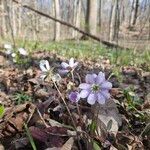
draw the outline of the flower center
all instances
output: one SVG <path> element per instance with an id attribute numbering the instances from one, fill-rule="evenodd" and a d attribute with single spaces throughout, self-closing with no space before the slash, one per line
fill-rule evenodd
<path id="1" fill-rule="evenodd" d="M 100 86 L 97 84 L 93 84 L 92 87 L 92 91 L 96 92 L 100 90 Z"/>

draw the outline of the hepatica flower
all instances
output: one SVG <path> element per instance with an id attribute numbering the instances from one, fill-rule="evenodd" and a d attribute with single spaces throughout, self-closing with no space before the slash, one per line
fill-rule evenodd
<path id="1" fill-rule="evenodd" d="M 40 76 L 43 80 L 48 76 L 50 75 L 51 69 L 48 61 L 46 60 L 41 60 L 40 63 L 40 65 L 39 65 L 42 72 L 41 76 Z"/>
<path id="2" fill-rule="evenodd" d="M 5 53 L 8 55 L 10 55 L 12 52 L 12 46 L 9 44 L 4 44 L 4 49 L 5 47 L 6 51 Z"/>
<path id="3" fill-rule="evenodd" d="M 112 84 L 105 79 L 105 74 L 101 72 L 100 71 L 98 75 L 94 74 L 87 74 L 85 78 L 86 83 L 83 83 L 79 85 L 80 90 L 81 88 L 80 97 L 83 98 L 87 98 L 87 102 L 92 105 L 95 104 L 96 101 L 101 104 L 104 104 L 106 100 L 110 98 L 110 94 L 109 91 L 112 87 Z"/>
<path id="4" fill-rule="evenodd" d="M 80 94 L 77 92 L 71 92 L 69 95 L 69 100 L 72 102 L 78 102 L 80 99 Z"/>
<path id="5" fill-rule="evenodd" d="M 18 50 L 21 55 L 26 56 L 28 55 L 28 52 L 23 48 L 19 48 Z"/>
<path id="6" fill-rule="evenodd" d="M 4 44 L 4 48 L 7 49 L 12 49 L 12 46 L 9 44 Z"/>
<path id="7" fill-rule="evenodd" d="M 71 71 L 75 71 L 73 70 L 77 67 L 78 63 L 79 62 L 74 62 L 74 58 L 71 58 L 69 61 L 69 63 L 63 62 L 61 64 L 62 69 L 58 71 L 62 74 L 66 74 Z"/>

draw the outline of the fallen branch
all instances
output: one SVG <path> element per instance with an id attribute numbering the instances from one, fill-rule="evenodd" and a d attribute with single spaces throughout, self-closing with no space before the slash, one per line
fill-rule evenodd
<path id="1" fill-rule="evenodd" d="M 71 24 L 62 20 L 60 20 L 51 16 L 40 11 L 29 6 L 25 4 L 23 4 L 17 1 L 18 0 L 13 0 L 13 2 L 14 2 L 21 5 L 23 7 L 35 12 L 36 13 L 40 15 L 50 19 L 56 22 L 58 22 L 64 25 L 74 29 L 75 30 L 85 35 L 86 36 L 87 36 L 99 42 L 100 42 L 105 45 L 112 48 L 127 49 L 127 48 L 120 46 L 114 43 L 113 43 L 103 40 L 96 36 L 92 34 L 88 33 L 84 31 L 79 28 L 78 28 Z"/>

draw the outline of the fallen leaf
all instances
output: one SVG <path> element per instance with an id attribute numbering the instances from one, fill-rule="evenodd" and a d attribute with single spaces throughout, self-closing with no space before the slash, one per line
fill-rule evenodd
<path id="1" fill-rule="evenodd" d="M 74 141 L 75 140 L 71 137 L 72 138 L 69 138 L 67 142 L 64 144 L 60 150 L 72 150 L 73 145 Z"/>
<path id="2" fill-rule="evenodd" d="M 122 122 L 121 117 L 119 113 L 116 105 L 114 101 L 112 100 L 108 100 L 110 101 L 107 101 L 105 105 L 101 106 L 98 108 L 96 109 L 99 109 L 99 113 L 98 117 L 105 125 L 106 127 L 110 121 L 111 119 L 112 121 L 112 125 L 110 131 L 110 132 L 114 132 L 112 133 L 117 134 L 119 126 L 121 126 Z"/>

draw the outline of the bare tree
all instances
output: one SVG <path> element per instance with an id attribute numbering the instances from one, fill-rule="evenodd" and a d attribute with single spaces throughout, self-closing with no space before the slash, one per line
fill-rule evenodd
<path id="1" fill-rule="evenodd" d="M 54 39 L 55 41 L 59 41 L 60 39 L 60 23 L 59 22 L 55 22 L 54 31 Z M 54 0 L 54 4 L 55 14 L 55 18 L 60 19 L 60 5 L 59 0 Z"/>
<path id="2" fill-rule="evenodd" d="M 81 14 L 81 0 L 76 0 L 74 4 L 75 5 L 74 8 L 74 25 L 79 28 L 80 28 L 80 24 Z M 78 38 L 78 32 L 74 30 L 73 31 L 73 38 Z"/>
<path id="3" fill-rule="evenodd" d="M 136 23 L 138 12 L 139 4 L 139 0 L 133 0 L 132 5 L 131 18 L 130 26 L 134 26 Z"/>
<path id="4" fill-rule="evenodd" d="M 101 25 L 102 19 L 101 20 L 102 16 L 102 11 L 101 13 L 102 9 L 102 0 L 99 0 L 98 15 L 98 21 L 99 29 L 101 29 Z"/>
<path id="5" fill-rule="evenodd" d="M 8 10 L 7 4 L 5 0 L 1 0 L 2 12 L 2 27 L 3 35 L 6 36 L 8 34 L 9 30 L 9 16 L 8 18 L 9 14 L 7 13 L 10 13 L 6 10 Z"/>
<path id="6" fill-rule="evenodd" d="M 19 7 L 18 10 L 18 35 L 20 36 L 21 35 L 22 25 L 22 7 Z M 20 4 L 22 1 L 23 0 L 20 0 Z"/>
<path id="7" fill-rule="evenodd" d="M 96 34 L 97 28 L 97 0 L 87 0 L 87 7 L 86 22 L 86 31 L 93 34 Z"/>
<path id="8" fill-rule="evenodd" d="M 119 6 L 118 1 L 120 0 L 115 0 L 113 1 L 112 12 L 110 24 L 110 35 L 109 39 L 111 42 L 116 40 L 118 36 L 119 28 L 119 7 L 118 9 Z"/>

